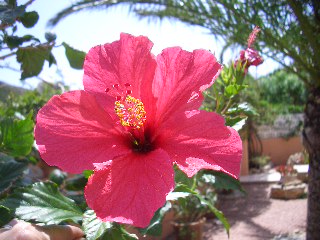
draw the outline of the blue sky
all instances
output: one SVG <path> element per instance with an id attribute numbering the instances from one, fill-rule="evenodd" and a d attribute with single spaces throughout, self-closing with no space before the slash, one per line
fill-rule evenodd
<path id="1" fill-rule="evenodd" d="M 19 26 L 19 34 L 32 34 L 44 42 L 44 32 L 51 31 L 57 34 L 57 43 L 65 42 L 75 48 L 86 52 L 92 47 L 96 45 L 118 40 L 121 32 L 125 32 L 135 35 L 146 35 L 154 44 L 153 53 L 158 55 L 165 47 L 180 46 L 184 49 L 190 51 L 201 48 L 209 50 L 219 56 L 222 44 L 216 41 L 214 37 L 205 29 L 198 27 L 191 26 L 175 21 L 164 20 L 161 22 L 151 22 L 146 19 L 140 20 L 133 14 L 129 12 L 129 6 L 123 6 L 107 10 L 90 11 L 86 11 L 72 15 L 64 19 L 54 28 L 48 29 L 46 25 L 47 21 L 62 9 L 70 5 L 73 1 L 65 0 L 36 0 L 28 9 L 29 11 L 34 10 L 38 12 L 40 16 L 39 22 L 34 28 L 25 30 L 22 26 Z M 74 70 L 70 68 L 65 56 L 63 47 L 56 47 L 53 52 L 58 64 L 50 69 L 47 66 L 39 76 L 49 81 L 55 81 L 62 80 L 72 88 L 77 89 L 82 87 L 82 76 L 83 72 L 80 70 Z M 0 79 L 14 85 L 21 86 L 20 75 L 19 73 L 5 69 L 0 69 Z M 278 65 L 268 59 L 264 64 L 256 68 L 251 68 L 251 74 L 258 76 L 264 75 L 275 69 Z M 36 79 L 25 80 L 24 87 L 34 87 L 39 81 Z M 227 62 L 237 57 L 238 51 L 230 51 L 225 58 Z M 5 63 L 18 69 L 20 67 L 16 63 L 13 57 Z M 57 69 L 62 76 L 57 75 Z"/>

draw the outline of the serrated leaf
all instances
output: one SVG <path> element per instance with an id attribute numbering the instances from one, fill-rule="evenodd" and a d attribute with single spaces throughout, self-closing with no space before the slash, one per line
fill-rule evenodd
<path id="1" fill-rule="evenodd" d="M 89 240 L 93 240 L 97 239 L 103 235 L 104 233 L 112 228 L 112 223 L 110 222 L 102 222 L 101 220 L 97 219 L 96 215 L 93 210 L 88 210 L 84 213 L 83 220 L 83 228 L 86 235 L 86 239 Z"/>
<path id="2" fill-rule="evenodd" d="M 0 206 L 0 227 L 10 222 L 13 218 L 13 217 L 9 209 L 8 208 L 1 205 Z"/>
<path id="3" fill-rule="evenodd" d="M 21 219 L 28 221 L 35 221 L 47 224 L 58 224 L 64 221 L 72 221 L 76 223 L 82 220 L 82 212 L 80 208 L 74 203 L 74 201 L 62 195 L 58 190 L 57 185 L 51 182 L 38 182 L 28 187 L 16 189 L 14 193 L 4 200 L 3 205 L 8 208 L 15 213 L 15 215 Z"/>
<path id="4" fill-rule="evenodd" d="M 1 195 L 11 187 L 17 180 L 23 176 L 23 171 L 27 168 L 27 164 L 22 162 L 18 162 L 11 158 L 4 155 L 0 155 L 0 195 Z"/>
<path id="5" fill-rule="evenodd" d="M 95 239 L 104 240 L 133 240 L 138 239 L 134 234 L 130 234 L 123 229 L 120 225 L 112 223 L 113 222 L 104 222 L 98 219 L 97 219 L 96 215 L 93 210 L 88 210 L 84 213 L 83 222 L 83 228 L 86 235 L 86 239 L 89 240 L 97 240 Z"/>
<path id="6" fill-rule="evenodd" d="M 29 28 L 33 27 L 38 21 L 39 20 L 39 16 L 37 12 L 35 11 L 31 11 L 33 12 L 26 12 L 22 17 L 21 15 L 20 20 L 24 26 L 24 27 Z"/>
<path id="7" fill-rule="evenodd" d="M 167 212 L 169 212 L 172 206 L 170 202 L 166 202 L 166 203 L 162 208 L 158 209 L 151 220 L 149 225 L 148 227 L 143 229 L 139 229 L 139 232 L 143 234 L 143 235 L 160 236 L 162 232 L 162 222 Z"/>
<path id="8" fill-rule="evenodd" d="M 22 64 L 21 65 L 22 74 L 21 75 L 21 80 L 23 80 L 30 77 L 37 76 L 42 70 L 44 63 L 45 59 L 52 63 L 52 61 L 50 57 L 51 50 L 51 46 L 44 46 L 42 45 L 40 46 L 19 48 L 17 52 L 17 61 Z"/>
<path id="9" fill-rule="evenodd" d="M 63 42 L 62 44 L 65 48 L 65 53 L 71 67 L 77 69 L 82 69 L 83 67 L 83 65 L 86 54 L 85 52 L 77 50 L 69 46 L 67 43 Z"/>
<path id="10" fill-rule="evenodd" d="M 32 119 L 32 114 L 29 114 L 27 118 L 23 120 L 11 119 L 6 119 L 0 122 L 0 143 L 2 150 L 3 151 L 13 156 L 24 156 L 30 153 L 34 141 L 33 132 L 34 127 L 34 123 Z"/>

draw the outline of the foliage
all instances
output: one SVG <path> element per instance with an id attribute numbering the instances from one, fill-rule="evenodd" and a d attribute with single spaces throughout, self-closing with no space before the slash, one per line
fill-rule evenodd
<path id="1" fill-rule="evenodd" d="M 13 156 L 24 156 L 30 153 L 34 139 L 33 141 L 33 132 L 34 124 L 32 118 L 32 114 L 29 114 L 26 119 L 18 120 L 10 118 L 2 119 L 0 122 L 0 151 L 7 153 Z"/>
<path id="2" fill-rule="evenodd" d="M 39 160 L 37 154 L 30 153 L 33 143 L 33 127 L 36 113 L 48 100 L 53 95 L 62 93 L 64 89 L 55 84 L 49 84 L 44 81 L 38 90 L 24 92 L 24 94 L 18 94 L 11 93 L 4 97 L 7 101 L 0 102 L 0 121 L 1 130 L 0 139 L 0 151 L 9 154 L 0 161 L 0 192 L 4 194 L 0 202 L 0 212 L 3 219 L 0 224 L 5 224 L 14 217 L 34 223 L 51 224 L 56 224 L 73 222 L 82 226 L 88 239 L 137 239 L 136 235 L 128 233 L 120 224 L 100 221 L 92 210 L 87 208 L 83 195 L 83 190 L 92 172 L 88 171 L 71 177 L 58 170 L 51 173 L 50 178 L 53 182 L 38 181 L 22 187 L 18 187 L 17 183 L 19 179 L 23 178 L 27 164 L 25 157 L 31 155 Z M 157 211 L 147 228 L 138 230 L 143 234 L 152 235 L 160 235 L 162 221 L 167 212 L 173 209 L 178 209 L 176 217 L 183 215 L 185 219 L 188 215 L 195 219 L 212 211 L 222 223 L 229 234 L 230 225 L 224 215 L 215 206 L 216 194 L 214 189 L 241 189 L 240 182 L 224 174 L 210 171 L 205 171 L 189 178 L 182 172 L 177 170 L 175 175 L 176 187 L 174 191 L 168 195 L 166 204 Z M 27 7 L 34 1 L 28 1 L 25 5 L 20 5 L 14 0 L 9 0 L 0 6 L 1 33 L 0 42 L 1 59 L 16 56 L 18 61 L 21 65 L 21 80 L 39 75 L 46 61 L 50 65 L 57 63 L 51 51 L 57 46 L 55 34 L 45 33 L 46 42 L 42 42 L 33 35 L 17 36 L 17 29 L 20 21 L 24 27 L 29 28 L 36 24 L 39 17 L 36 12 L 27 12 Z M 239 104 L 241 100 L 240 93 L 247 87 L 245 81 L 244 66 L 239 65 L 235 68 L 233 62 L 229 67 L 225 67 L 221 77 L 212 89 L 206 93 L 206 103 L 203 108 L 218 112 L 225 117 L 228 125 L 232 126 L 254 112 L 249 106 Z M 61 46 L 65 48 L 65 53 L 71 67 L 81 70 L 86 53 L 74 49 L 64 41 Z M 3 174 L 9 171 L 12 174 Z"/>
<path id="3" fill-rule="evenodd" d="M 0 154 L 0 197 L 12 187 L 16 182 L 16 181 L 22 177 L 23 173 L 26 169 L 28 165 L 24 162 L 19 162 L 15 161 L 12 157 L 2 154 Z"/>
<path id="4" fill-rule="evenodd" d="M 296 105 L 302 106 L 306 103 L 307 95 L 306 90 L 303 84 L 296 75 L 287 72 L 283 70 L 278 70 L 271 74 L 265 77 L 258 79 L 260 91 L 261 99 L 273 104 L 280 104 L 292 106 L 298 106 Z"/>
<path id="5" fill-rule="evenodd" d="M 72 221 L 77 224 L 82 218 L 82 212 L 80 208 L 74 203 L 74 201 L 64 196 L 59 192 L 56 184 L 49 182 L 39 182 L 27 187 L 16 189 L 13 194 L 12 194 L 1 203 L 4 206 L 15 212 L 15 215 L 21 219 L 28 220 L 34 220 L 38 222 L 49 224 L 58 224 L 65 221 Z"/>
<path id="6" fill-rule="evenodd" d="M 0 28 L 1 32 L 0 37 L 0 50 L 2 54 L 0 60 L 15 56 L 21 67 L 21 80 L 24 80 L 28 78 L 38 76 L 42 70 L 46 61 L 50 66 L 57 63 L 51 49 L 57 46 L 55 41 L 57 37 L 53 34 L 49 33 L 45 33 L 46 42 L 42 42 L 35 36 L 28 34 L 20 37 L 17 33 L 20 21 L 25 28 L 31 28 L 38 22 L 39 16 L 36 11 L 27 12 L 27 8 L 34 0 L 29 1 L 24 4 L 18 5 L 17 0 L 8 0 L 0 5 Z M 63 45 L 66 49 L 66 55 L 71 67 L 81 70 L 84 59 L 84 53 L 72 48 L 64 42 Z M 10 66 L 3 65 L 0 67 L 11 69 Z"/>
<path id="7" fill-rule="evenodd" d="M 252 168 L 261 169 L 265 166 L 270 162 L 270 156 L 266 156 L 268 155 L 264 156 L 258 156 L 250 158 L 250 160 L 249 167 Z"/>
<path id="8" fill-rule="evenodd" d="M 118 224 L 109 222 L 103 222 L 97 218 L 93 210 L 88 210 L 84 213 L 83 222 L 83 227 L 86 234 L 86 239 L 91 240 L 99 239 L 100 240 L 132 240 L 139 239 L 133 234 L 128 233 L 123 227 Z"/>
<path id="9" fill-rule="evenodd" d="M 66 55 L 71 67 L 77 69 L 82 69 L 86 53 L 81 51 L 79 51 L 69 46 L 67 43 L 63 42 L 62 45 L 65 47 Z"/>
<path id="10" fill-rule="evenodd" d="M 320 24 L 319 5 L 317 1 L 305 0 L 307 1 L 287 0 L 276 1 L 262 0 L 250 0 L 246 1 L 234 0 L 170 0 L 160 1 L 146 0 L 142 1 L 130 0 L 120 0 L 116 1 L 104 0 L 78 0 L 69 7 L 58 13 L 51 21 L 52 25 L 56 24 L 62 19 L 70 14 L 87 9 L 105 9 L 118 5 L 132 3 L 131 10 L 141 17 L 147 17 L 155 19 L 161 19 L 165 18 L 176 19 L 186 23 L 203 27 L 207 29 L 217 37 L 222 38 L 226 42 L 224 50 L 232 46 L 236 46 L 243 45 L 250 32 L 248 25 L 257 26 L 261 27 L 261 36 L 258 50 L 262 51 L 265 55 L 273 59 L 297 75 L 309 86 L 320 86 L 320 74 L 319 70 L 320 54 L 320 33 L 319 28 Z M 283 61 L 287 56 L 292 61 Z"/>
<path id="11" fill-rule="evenodd" d="M 4 97 L 5 100 L 1 101 L 0 99 L 0 116 L 5 116 L 10 117 L 17 118 L 17 116 L 23 117 L 27 117 L 31 113 L 33 113 L 33 119 L 34 119 L 38 111 L 53 95 L 62 93 L 61 88 L 55 85 L 51 85 L 44 83 L 39 85 L 38 89 L 33 90 L 23 91 L 23 93 L 13 91 L 9 91 Z"/>

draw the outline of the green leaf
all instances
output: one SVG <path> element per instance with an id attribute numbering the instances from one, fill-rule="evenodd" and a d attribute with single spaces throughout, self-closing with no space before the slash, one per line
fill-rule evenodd
<path id="1" fill-rule="evenodd" d="M 37 76 L 42 70 L 44 63 L 45 60 L 49 61 L 49 63 L 52 63 L 51 49 L 52 47 L 51 46 L 47 46 L 41 45 L 42 46 L 37 46 L 33 47 L 33 46 L 21 48 L 18 49 L 17 54 L 17 61 L 22 64 L 21 65 L 22 74 L 21 75 L 21 80 L 23 80 L 30 77 Z"/>
<path id="2" fill-rule="evenodd" d="M 166 202 L 166 203 L 162 208 L 158 209 L 151 220 L 151 221 L 148 227 L 143 229 L 139 229 L 140 233 L 144 234 L 142 235 L 160 236 L 162 232 L 162 222 L 165 215 L 170 210 L 172 206 L 170 202 Z"/>
<path id="3" fill-rule="evenodd" d="M 101 220 L 97 219 L 96 215 L 93 210 L 88 210 L 84 213 L 83 222 L 83 228 L 86 235 L 86 239 L 89 240 L 94 240 L 98 239 L 103 240 L 134 240 L 138 239 L 134 234 L 130 234 L 123 229 L 120 225 L 110 222 L 102 222 Z"/>
<path id="4" fill-rule="evenodd" d="M 65 181 L 65 187 L 67 190 L 74 191 L 78 191 L 83 190 L 87 183 L 87 178 L 81 174 L 77 175 L 73 176 L 75 177 L 69 178 Z"/>
<path id="5" fill-rule="evenodd" d="M 30 113 L 25 120 L 20 120 L 6 119 L 0 122 L 0 147 L 4 152 L 8 153 L 13 156 L 24 156 L 30 153 L 33 145 L 34 139 L 33 135 L 34 123 L 32 119 L 32 113 Z"/>
<path id="6" fill-rule="evenodd" d="M 181 184 L 178 184 L 173 192 L 182 193 L 180 197 L 176 196 L 179 198 L 185 198 L 191 194 L 195 196 L 200 200 L 201 204 L 203 204 L 207 206 L 216 216 L 223 224 L 229 236 L 229 233 L 230 225 L 225 217 L 222 212 L 217 209 L 208 201 L 198 193 L 197 192 L 192 190 L 186 186 Z M 167 195 L 169 196 L 170 194 Z M 167 198 L 168 201 L 168 196 Z"/>
<path id="7" fill-rule="evenodd" d="M 23 44 L 23 43 L 28 42 L 32 40 L 39 42 L 39 39 L 36 38 L 31 35 L 26 35 L 22 37 L 14 36 L 6 36 L 4 40 L 4 42 L 6 42 L 8 46 L 11 50 L 18 47 Z"/>
<path id="8" fill-rule="evenodd" d="M 240 183 L 240 181 L 234 178 L 227 174 L 220 172 L 210 171 L 211 174 L 215 176 L 215 179 L 214 186 L 216 189 L 235 190 L 239 190 L 243 192 L 245 192 Z"/>
<path id="9" fill-rule="evenodd" d="M 85 52 L 77 50 L 69 46 L 67 43 L 63 42 L 62 44 L 65 48 L 65 53 L 71 67 L 77 69 L 82 69 L 83 67 L 83 65 L 86 54 Z"/>
<path id="10" fill-rule="evenodd" d="M 229 237 L 229 235 L 230 225 L 228 221 L 225 217 L 223 213 L 213 206 L 210 202 L 205 199 L 200 195 L 199 194 L 195 194 L 195 195 L 201 202 L 203 204 L 207 205 L 208 207 L 215 215 L 221 222 L 224 226 Z"/>
<path id="11" fill-rule="evenodd" d="M 21 18 L 20 16 L 20 20 L 24 26 L 24 27 L 29 28 L 33 27 L 38 21 L 39 20 L 39 16 L 37 12 L 33 11 L 31 12 L 26 12 Z"/>
<path id="12" fill-rule="evenodd" d="M 259 115 L 254 107 L 248 103 L 240 103 L 242 104 L 238 104 L 235 108 L 230 108 L 227 113 L 229 114 L 238 115 L 243 114 L 247 116 L 257 116 Z"/>
<path id="13" fill-rule="evenodd" d="M 76 223 L 82 220 L 82 212 L 80 208 L 74 203 L 74 201 L 62 195 L 58 190 L 57 185 L 51 182 L 38 182 L 28 187 L 16 189 L 14 193 L 10 197 L 6 198 L 2 204 L 7 207 L 14 212 L 16 216 L 23 220 L 30 221 L 34 220 L 38 222 L 49 224 L 58 224 L 64 221 L 72 221 Z"/>
<path id="14" fill-rule="evenodd" d="M 179 199 L 180 198 L 184 198 L 190 196 L 190 194 L 197 194 L 196 192 L 191 189 L 187 186 L 183 184 L 178 183 L 175 188 L 174 191 L 169 193 L 166 198 L 167 201 L 175 201 Z"/>
<path id="15" fill-rule="evenodd" d="M 17 7 L 13 4 L 14 5 L 0 5 L 0 19 L 2 23 L 7 24 L 13 24 L 16 20 L 18 18 L 24 15 L 25 11 L 25 6 L 21 6 Z"/>
<path id="16" fill-rule="evenodd" d="M 95 172 L 92 170 L 84 170 L 83 172 L 83 176 L 87 179 Z"/>
<path id="17" fill-rule="evenodd" d="M 184 192 L 194 194 L 195 194 L 197 193 L 188 186 L 183 184 L 176 184 L 176 186 L 174 190 L 174 192 Z"/>
<path id="18" fill-rule="evenodd" d="M 192 188 L 194 183 L 194 177 L 189 178 L 188 176 L 175 165 L 174 169 L 175 173 L 175 183 L 178 184 L 182 184 L 189 187 L 190 188 Z"/>
<path id="19" fill-rule="evenodd" d="M 237 94 L 238 92 L 238 91 L 235 85 L 228 85 L 225 89 L 224 95 L 227 97 L 229 97 L 229 98 Z"/>
<path id="20" fill-rule="evenodd" d="M 27 164 L 22 162 L 18 162 L 16 161 L 12 158 L 1 154 L 0 157 L 0 195 L 1 195 L 9 189 L 17 180 L 23 176 L 23 173 L 27 166 Z"/>
<path id="21" fill-rule="evenodd" d="M 93 240 L 97 239 L 110 229 L 112 228 L 112 223 L 110 222 L 104 222 L 98 219 L 97 219 L 96 215 L 93 210 L 88 210 L 84 213 L 83 220 L 83 228 L 86 235 L 86 239 L 89 240 Z"/>
<path id="22" fill-rule="evenodd" d="M 9 208 L 8 210 L 8 208 L 1 205 L 0 206 L 0 227 L 10 222 L 13 218 L 12 214 L 11 213 Z"/>
<path id="23" fill-rule="evenodd" d="M 248 117 L 244 117 L 240 116 L 241 117 L 225 117 L 225 121 L 226 121 L 225 125 L 227 126 L 231 126 L 232 127 L 239 123 L 243 120 L 244 120 Z M 241 127 L 240 126 L 239 131 L 243 126 L 242 124 Z M 244 123 L 245 125 L 245 120 Z"/>

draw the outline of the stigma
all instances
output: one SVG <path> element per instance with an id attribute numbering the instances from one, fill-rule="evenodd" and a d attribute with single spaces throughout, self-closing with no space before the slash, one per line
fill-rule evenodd
<path id="1" fill-rule="evenodd" d="M 128 94 L 125 98 L 115 101 L 115 112 L 119 118 L 120 120 L 120 124 L 125 127 L 129 128 L 133 130 L 137 129 L 138 130 L 143 127 L 144 123 L 146 120 L 146 113 L 144 109 L 144 106 L 141 100 L 135 98 L 129 95 Z"/>

